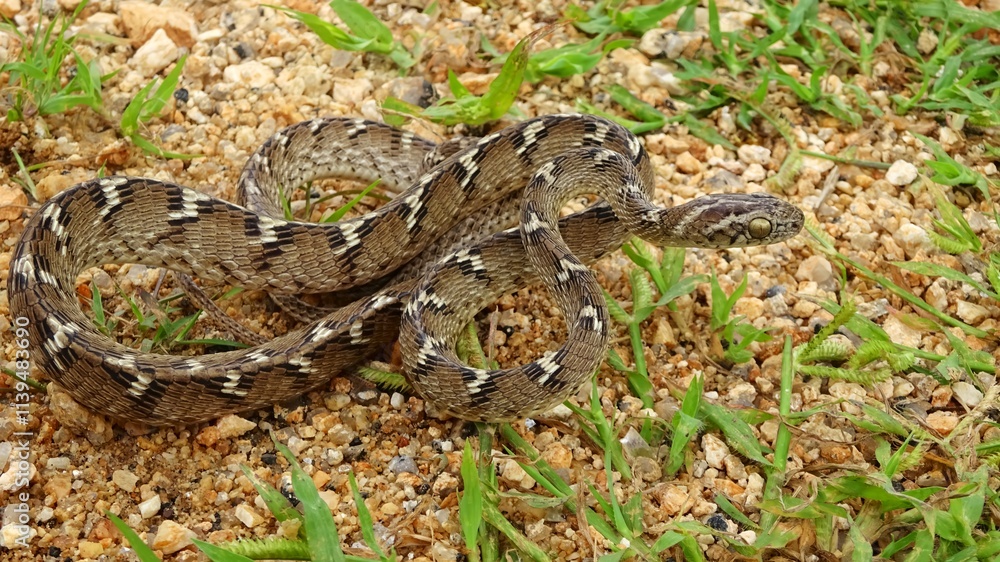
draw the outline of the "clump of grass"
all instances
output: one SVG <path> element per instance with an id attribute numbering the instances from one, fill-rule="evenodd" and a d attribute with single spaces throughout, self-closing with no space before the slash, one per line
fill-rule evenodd
<path id="1" fill-rule="evenodd" d="M 265 4 L 265 6 L 281 12 L 306 25 L 326 43 L 336 49 L 347 51 L 362 51 L 387 56 L 404 72 L 415 64 L 415 60 L 402 44 L 394 39 L 391 30 L 373 14 L 358 2 L 351 0 L 332 0 L 329 5 L 341 20 L 348 26 L 349 32 L 332 23 L 326 21 L 313 14 L 279 6 Z"/>
<path id="2" fill-rule="evenodd" d="M 656 260 L 649 245 L 634 237 L 623 249 L 629 257 L 640 268 L 629 271 L 629 279 L 632 292 L 631 313 L 605 291 L 605 300 L 611 317 L 627 327 L 635 368 L 629 368 L 627 364 L 612 348 L 609 352 L 609 364 L 614 368 L 625 373 L 632 392 L 643 401 L 645 407 L 652 407 L 654 395 L 644 355 L 645 344 L 641 335 L 641 325 L 660 306 L 674 307 L 672 301 L 695 290 L 697 285 L 708 280 L 707 276 L 697 275 L 682 277 L 685 249 L 671 248 L 664 249 L 661 260 Z M 660 296 L 654 301 L 650 282 L 651 280 Z"/>
<path id="3" fill-rule="evenodd" d="M 191 159 L 199 156 L 164 150 L 142 136 L 141 131 L 143 125 L 160 116 L 176 88 L 188 55 L 182 55 L 173 68 L 162 81 L 155 79 L 142 88 L 130 102 L 123 112 L 120 121 L 120 130 L 123 135 L 146 153 L 162 157 L 181 159 Z"/>
<path id="4" fill-rule="evenodd" d="M 595 34 L 609 34 L 619 32 L 640 36 L 652 29 L 656 28 L 663 19 L 681 9 L 685 8 L 680 20 L 685 21 L 694 17 L 694 8 L 698 3 L 692 0 L 669 0 L 652 5 L 632 7 L 628 9 L 622 9 L 625 0 L 603 0 L 596 3 L 587 11 L 574 4 L 567 8 L 565 15 L 572 20 L 575 26 L 586 33 Z"/>
<path id="5" fill-rule="evenodd" d="M 480 97 L 472 94 L 458 79 L 452 71 L 448 72 L 449 87 L 453 97 L 440 100 L 429 108 L 422 108 L 390 96 L 383 102 L 383 109 L 387 112 L 386 122 L 395 125 L 401 125 L 407 117 L 418 117 L 446 125 L 453 125 L 461 123 L 475 126 L 499 119 L 510 109 L 524 80 L 528 65 L 531 46 L 551 31 L 551 26 L 534 31 L 519 41 L 507 58 L 498 75 L 491 83 L 486 94 Z"/>
<path id="6" fill-rule="evenodd" d="M 140 351 L 149 352 L 153 351 L 168 352 L 181 346 L 198 345 L 221 346 L 237 348 L 248 347 L 241 343 L 219 338 L 187 338 L 188 335 L 203 312 L 201 311 L 183 317 L 171 319 L 181 310 L 169 304 L 183 295 L 179 294 L 157 301 L 148 293 L 141 291 L 139 300 L 146 306 L 141 306 L 137 300 L 118 288 L 119 294 L 128 306 L 135 320 L 135 327 L 140 335 L 139 347 Z M 94 316 L 93 322 L 100 332 L 111 337 L 122 321 L 121 315 L 106 313 L 102 295 L 93 280 L 91 286 L 91 309 Z M 231 291 L 221 297 L 226 298 L 232 295 Z"/>
<path id="7" fill-rule="evenodd" d="M 631 39 L 622 39 L 605 41 L 606 34 L 601 34 L 588 41 L 577 44 L 569 44 L 559 47 L 531 53 L 528 58 L 524 79 L 532 84 L 538 82 L 547 76 L 565 78 L 578 74 L 583 74 L 592 70 L 606 54 L 615 49 L 628 47 L 634 43 Z M 493 64 L 504 64 L 510 54 L 500 54 L 488 41 L 484 35 L 482 42 L 483 51 L 494 56 Z"/>
<path id="8" fill-rule="evenodd" d="M 70 17 L 58 16 L 45 25 L 40 20 L 30 38 L 26 36 L 10 21 L 0 24 L 0 29 L 15 35 L 21 42 L 21 51 L 18 59 L 0 64 L 0 74 L 7 73 L 9 107 L 6 118 L 10 121 L 19 121 L 35 115 L 43 116 L 62 113 L 79 106 L 87 106 L 98 112 L 102 110 L 101 85 L 114 74 L 103 75 L 97 60 L 86 62 L 73 46 L 78 36 L 66 33 L 87 4 L 85 0 L 80 3 Z M 64 61 L 71 57 L 75 63 L 74 70 L 68 73 L 72 77 L 63 83 Z"/>
<path id="9" fill-rule="evenodd" d="M 762 343 L 772 340 L 771 336 L 767 334 L 767 329 L 758 329 L 748 322 L 741 316 L 732 317 L 732 310 L 738 300 L 746 290 L 748 279 L 746 275 L 731 295 L 727 296 L 719 284 L 717 276 L 713 274 L 711 278 L 711 307 L 712 311 L 711 322 L 711 328 L 719 342 L 723 352 L 719 359 L 729 364 L 745 363 L 753 359 L 753 353 L 748 349 L 750 345 L 756 342 Z"/>

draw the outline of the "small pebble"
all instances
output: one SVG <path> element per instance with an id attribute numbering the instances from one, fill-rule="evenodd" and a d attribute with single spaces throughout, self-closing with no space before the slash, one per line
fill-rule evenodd
<path id="1" fill-rule="evenodd" d="M 160 29 L 155 32 L 153 36 L 134 53 L 131 60 L 131 64 L 146 76 L 151 77 L 175 61 L 180 54 L 176 44 L 171 40 L 164 30 Z"/>
<path id="2" fill-rule="evenodd" d="M 702 437 L 701 446 L 705 456 L 705 460 L 711 468 L 723 469 L 725 458 L 731 453 L 725 442 L 720 439 L 714 434 L 707 433 Z"/>
<path id="3" fill-rule="evenodd" d="M 954 412 L 942 411 L 938 411 L 928 414 L 926 420 L 927 426 L 939 434 L 943 436 L 950 434 L 953 429 L 957 426 L 959 420 L 957 416 Z"/>
<path id="4" fill-rule="evenodd" d="M 768 164 L 771 159 L 771 150 L 765 147 L 754 145 L 742 145 L 737 149 L 737 153 L 741 161 L 747 164 L 756 164 L 762 166 Z"/>
<path id="5" fill-rule="evenodd" d="M 984 395 L 980 390 L 970 383 L 965 381 L 958 381 L 951 385 L 955 398 L 964 405 L 969 408 L 973 408 L 981 402 Z"/>
<path id="6" fill-rule="evenodd" d="M 256 428 L 258 424 L 237 415 L 232 414 L 224 416 L 215 423 L 219 430 L 219 436 L 224 439 L 239 437 Z"/>
<path id="7" fill-rule="evenodd" d="M 273 83 L 276 76 L 274 70 L 258 61 L 248 61 L 240 64 L 227 66 L 223 72 L 224 79 L 229 83 L 253 88 L 262 88 Z"/>
<path id="8" fill-rule="evenodd" d="M 388 465 L 390 471 L 397 474 L 405 472 L 407 473 L 418 474 L 419 470 L 413 458 L 409 456 L 396 456 L 391 459 Z"/>
<path id="9" fill-rule="evenodd" d="M 971 325 L 978 324 L 990 316 L 990 310 L 977 304 L 965 301 L 958 301 L 956 304 L 956 314 L 961 320 Z"/>
<path id="10" fill-rule="evenodd" d="M 148 519 L 156 515 L 159 511 L 161 507 L 161 501 L 158 494 L 155 494 L 148 499 L 138 504 L 138 510 L 142 519 Z"/>
<path id="11" fill-rule="evenodd" d="M 197 536 L 193 531 L 171 520 L 165 520 L 160 524 L 152 543 L 152 548 L 160 550 L 165 554 L 172 554 L 193 544 L 191 539 Z"/>
<path id="12" fill-rule="evenodd" d="M 248 528 L 254 528 L 264 523 L 266 519 L 250 506 L 246 503 L 242 503 L 235 508 L 234 512 L 234 516 Z"/>
<path id="13" fill-rule="evenodd" d="M 112 481 L 122 490 L 129 493 L 134 492 L 136 488 L 136 484 L 139 479 L 136 475 L 129 471 L 119 469 L 121 470 L 115 470 L 112 475 Z"/>
<path id="14" fill-rule="evenodd" d="M 886 172 L 885 179 L 891 184 L 897 186 L 906 186 L 912 183 L 918 177 L 918 170 L 916 166 L 909 162 L 902 160 L 896 160 Z"/>
<path id="15" fill-rule="evenodd" d="M 690 154 L 690 152 L 685 151 L 677 156 L 676 163 L 677 169 L 683 173 L 688 174 L 695 174 L 701 172 L 701 162 L 696 158 Z"/>

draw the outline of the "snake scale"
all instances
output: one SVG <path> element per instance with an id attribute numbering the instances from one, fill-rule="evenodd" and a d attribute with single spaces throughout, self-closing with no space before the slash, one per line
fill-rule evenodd
<path id="1" fill-rule="evenodd" d="M 240 178 L 243 207 L 176 184 L 134 177 L 108 177 L 81 183 L 51 198 L 30 218 L 13 254 L 9 282 L 11 314 L 28 319 L 30 345 L 39 368 L 87 408 L 121 419 L 156 425 L 182 425 L 258 408 L 298 396 L 359 363 L 399 337 L 405 373 L 419 393 L 440 411 L 470 420 L 509 420 L 540 412 L 563 400 L 591 376 L 606 356 L 610 321 L 600 286 L 586 265 L 620 246 L 630 233 L 661 245 L 724 248 L 775 243 L 797 234 L 803 223 L 802 211 L 767 194 L 717 194 L 665 209 L 650 203 L 655 172 L 639 140 L 621 125 L 588 115 L 552 115 L 527 120 L 474 141 L 439 150 L 432 142 L 378 123 L 349 119 L 320 119 L 299 123 L 274 135 L 250 158 Z M 80 308 L 75 290 L 77 276 L 89 267 L 116 262 L 167 268 L 213 283 L 225 283 L 287 295 L 327 292 L 374 285 L 394 274 L 382 288 L 295 331 L 255 347 L 195 357 L 182 357 L 139 352 L 102 335 Z M 564 313 L 569 331 L 564 345 L 525 365 L 493 371 L 471 368 L 459 362 L 453 349 L 460 332 L 475 314 L 497 298 L 540 278 Z M 368 181 L 378 177 L 403 190 L 390 202 L 368 214 L 331 225 L 284 221 L 278 197 L 302 183 L 333 175 Z M 586 192 L 604 199 L 587 210 L 559 219 L 559 211 L 568 198 Z M 437 152 L 440 163 L 425 172 L 420 166 Z"/>

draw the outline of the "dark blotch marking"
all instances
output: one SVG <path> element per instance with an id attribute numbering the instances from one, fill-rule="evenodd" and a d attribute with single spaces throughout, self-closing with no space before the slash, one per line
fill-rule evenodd
<path id="1" fill-rule="evenodd" d="M 479 386 L 479 391 L 474 393 L 469 394 L 472 406 L 478 408 L 484 407 L 490 403 L 492 399 L 492 395 L 499 390 L 495 383 L 494 379 L 490 377 Z M 461 374 L 462 379 L 467 388 L 472 384 L 479 382 L 474 369 L 467 367 L 461 367 Z"/>
<path id="2" fill-rule="evenodd" d="M 459 184 L 464 185 L 463 192 L 467 194 L 476 188 L 476 180 L 481 171 L 477 165 L 476 169 L 470 173 L 466 166 L 456 160 L 451 167 L 451 171 Z M 469 180 L 466 182 L 466 177 Z"/>
<path id="3" fill-rule="evenodd" d="M 463 275 L 473 277 L 478 280 L 483 281 L 489 281 L 489 276 L 485 268 L 475 268 L 473 264 L 473 257 L 481 257 L 481 251 L 475 248 L 468 250 L 468 256 L 455 261 Z"/>

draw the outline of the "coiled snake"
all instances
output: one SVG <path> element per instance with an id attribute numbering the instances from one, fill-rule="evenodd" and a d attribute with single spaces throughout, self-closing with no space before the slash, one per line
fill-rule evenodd
<path id="1" fill-rule="evenodd" d="M 299 123 L 275 135 L 251 157 L 240 179 L 245 208 L 175 184 L 132 177 L 110 177 L 81 183 L 50 199 L 29 221 L 12 255 L 9 289 L 12 316 L 28 318 L 32 357 L 43 371 L 87 407 L 117 418 L 157 425 L 194 423 L 232 412 L 255 409 L 299 395 L 364 360 L 399 335 L 405 373 L 418 391 L 441 411 L 472 420 L 509 420 L 545 410 L 575 391 L 602 364 L 608 344 L 609 318 L 600 286 L 586 265 L 620 246 L 630 232 L 660 245 L 720 248 L 767 244 L 787 239 L 800 231 L 804 217 L 798 209 L 768 194 L 719 194 L 665 209 L 650 204 L 655 172 L 637 137 L 613 122 L 586 115 L 553 115 L 528 120 L 462 146 L 422 176 L 419 163 L 435 152 L 435 144 L 384 125 L 351 119 L 322 119 Z M 168 268 L 214 282 L 284 294 L 320 293 L 370 285 L 392 272 L 409 267 L 413 272 L 303 328 L 253 348 L 194 357 L 142 353 L 104 337 L 81 310 L 74 290 L 77 276 L 87 268 L 108 263 L 135 263 Z M 569 331 L 565 345 L 526 365 L 494 372 L 461 365 L 453 350 L 460 331 L 476 313 L 498 297 L 540 277 L 563 311 Z M 331 175 L 369 180 L 375 177 L 407 189 L 377 211 L 335 224 L 320 225 L 283 220 L 278 196 L 302 183 Z M 559 220 L 562 203 L 580 193 L 597 193 L 605 202 Z"/>

